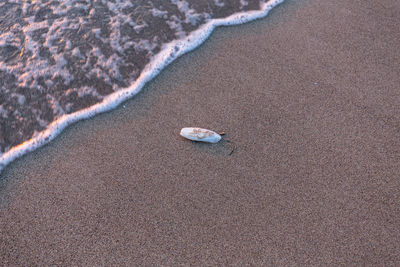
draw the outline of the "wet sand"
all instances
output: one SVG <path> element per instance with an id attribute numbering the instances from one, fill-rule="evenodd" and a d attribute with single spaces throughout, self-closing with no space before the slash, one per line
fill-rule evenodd
<path id="1" fill-rule="evenodd" d="M 245 25 L 218 29 L 204 45 L 173 63 L 137 96 L 117 109 L 71 126 L 50 144 L 10 164 L 0 176 L 0 262 L 5 266 L 51 266 L 235 265 L 294 266 L 394 266 L 400 263 L 400 95 L 399 91 L 400 33 L 400 7 L 397 1 L 288 1 L 273 10 L 265 19 Z M 184 126 L 198 126 L 224 132 L 237 146 L 237 150 L 229 157 L 230 147 L 227 141 L 212 145 L 195 143 L 182 139 L 178 133 Z"/>

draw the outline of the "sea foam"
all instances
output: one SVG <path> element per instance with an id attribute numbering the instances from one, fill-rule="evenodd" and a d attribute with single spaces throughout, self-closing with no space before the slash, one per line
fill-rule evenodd
<path id="1" fill-rule="evenodd" d="M 196 48 L 205 41 L 216 27 L 241 24 L 266 16 L 272 8 L 285 0 L 271 0 L 267 2 L 262 2 L 259 10 L 255 10 L 236 13 L 225 18 L 219 18 L 211 19 L 197 29 L 186 35 L 178 28 L 182 25 L 179 18 L 172 22 L 178 29 L 178 39 L 163 45 L 160 51 L 154 55 L 131 85 L 103 97 L 93 88 L 85 86 L 76 91 L 80 96 L 91 95 L 96 96 L 102 101 L 88 107 L 66 115 L 67 107 L 62 111 L 57 99 L 47 99 L 55 108 L 59 108 L 59 117 L 48 125 L 44 122 L 39 122 L 46 126 L 43 131 L 35 132 L 32 138 L 12 148 L 1 155 L 0 160 L 0 171 L 11 162 L 17 158 L 44 145 L 52 140 L 65 128 L 69 125 L 80 120 L 89 118 L 97 114 L 113 109 L 139 92 L 147 82 L 153 79 L 163 69 L 173 61 L 182 55 Z M 61 26 L 78 27 L 75 25 L 68 25 L 68 21 L 60 21 L 56 24 L 50 25 L 45 21 L 36 22 L 33 18 L 30 19 L 31 27 L 25 41 L 26 47 L 34 54 L 39 54 L 39 48 L 33 33 L 45 27 L 49 28 L 50 34 L 46 41 L 51 48 L 51 42 L 60 41 L 51 33 Z M 207 14 L 200 15 L 193 12 L 183 0 L 172 0 L 185 15 L 188 24 L 194 24 L 201 19 L 207 19 Z M 62 54 L 55 58 L 54 65 L 67 85 L 72 75 L 65 67 L 66 63 Z M 115 67 L 115 62 L 119 59 L 111 57 L 106 59 L 99 50 L 94 49 L 89 53 L 98 54 L 99 60 L 103 60 L 102 64 L 109 67 L 111 72 L 118 77 L 119 69 Z M 48 71 L 43 62 L 39 61 L 34 65 L 35 71 L 27 72 L 25 77 L 19 77 L 21 83 L 37 82 L 31 77 L 37 73 Z M 121 18 L 137 31 L 141 31 L 143 25 L 123 16 L 112 24 L 115 27 L 121 27 Z M 119 1 L 113 2 L 105 1 L 110 9 L 116 12 L 125 6 L 117 6 L 130 4 Z M 154 48 L 151 43 L 143 41 L 136 43 L 127 43 L 149 51 Z M 15 42 L 19 38 L 12 38 L 13 32 L 2 34 L 4 39 L 0 39 L 0 45 L 7 46 L 6 37 Z M 76 59 L 82 57 L 82 51 L 75 47 L 71 53 Z M 151 9 L 152 15 L 163 17 L 166 13 L 159 10 Z M 103 75 L 105 80 L 111 79 L 97 68 L 91 71 L 96 75 Z M 111 42 L 111 46 L 117 51 L 124 51 L 120 44 Z M 100 29 L 93 28 L 92 32 L 98 37 L 102 39 Z M 57 10 L 59 16 L 65 14 L 65 8 L 61 5 Z M 20 95 L 15 95 L 19 102 L 24 103 L 26 98 Z M 215 0 L 216 5 L 224 6 L 222 1 Z M 74 6 L 78 10 L 85 10 L 85 6 Z M 248 1 L 240 0 L 241 5 L 246 6 Z M 121 36 L 110 36 L 110 38 L 121 40 Z M 71 48 L 71 43 L 64 44 L 66 49 Z M 28 12 L 29 6 L 24 6 L 23 12 Z M 0 105 L 0 114 L 5 112 Z M 64 1 L 76 4 L 74 0 Z"/>

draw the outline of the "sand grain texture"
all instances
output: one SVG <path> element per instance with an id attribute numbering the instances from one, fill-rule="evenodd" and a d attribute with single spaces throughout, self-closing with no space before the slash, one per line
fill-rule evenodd
<path id="1" fill-rule="evenodd" d="M 400 112 L 399 73 L 400 7 L 398 1 L 310 1 L 287 1 L 273 10 L 266 19 L 237 27 L 218 29 L 204 45 L 171 65 L 136 97 L 116 110 L 71 126 L 52 143 L 12 163 L 1 173 L 0 260 L 2 266 L 110 266 L 181 265 L 348 266 L 394 266 L 400 264 Z M 179 136 L 180 129 L 188 124 L 224 132 L 239 146 L 232 156 L 228 156 L 231 146 L 222 142 L 213 145 L 189 142 Z"/>

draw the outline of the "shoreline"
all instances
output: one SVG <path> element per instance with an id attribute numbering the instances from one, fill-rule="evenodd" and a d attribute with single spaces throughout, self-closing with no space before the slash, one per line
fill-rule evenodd
<path id="1" fill-rule="evenodd" d="M 272 10 L 266 18 L 239 26 L 218 28 L 202 46 L 173 62 L 134 97 L 115 109 L 69 126 L 52 142 L 12 162 L 2 173 L 0 220 L 0 261 L 7 265 L 67 265 L 90 266 L 173 265 L 256 265 L 261 266 L 336 265 L 396 265 L 400 260 L 399 206 L 400 142 L 399 124 L 398 63 L 400 46 L 395 4 L 389 0 L 377 5 L 372 1 L 338 3 L 319 0 L 287 1 Z M 223 143 L 201 144 L 188 141 L 179 136 L 180 129 L 187 126 L 197 126 L 227 133 L 227 137 L 235 142 L 237 150 L 229 157 L 230 147 Z"/>
<path id="2" fill-rule="evenodd" d="M 103 101 L 87 108 L 63 116 L 49 124 L 47 128 L 34 137 L 14 147 L 0 156 L 0 173 L 10 163 L 16 159 L 26 154 L 35 150 L 51 141 L 55 138 L 68 126 L 84 119 L 88 119 L 98 114 L 104 113 L 116 108 L 122 103 L 133 97 L 142 90 L 143 86 L 155 77 L 167 66 L 181 56 L 195 49 L 207 40 L 216 27 L 223 26 L 227 26 L 238 25 L 262 18 L 267 16 L 270 10 L 285 0 L 270 0 L 262 5 L 261 9 L 257 11 L 240 12 L 223 19 L 213 19 L 202 26 L 183 39 L 177 40 L 167 44 L 145 67 L 136 81 L 130 86 L 106 96 Z"/>

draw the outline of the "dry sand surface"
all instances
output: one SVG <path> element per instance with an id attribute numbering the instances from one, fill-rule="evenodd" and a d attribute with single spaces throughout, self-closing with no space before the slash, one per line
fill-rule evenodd
<path id="1" fill-rule="evenodd" d="M 173 63 L 135 98 L 113 111 L 71 126 L 50 144 L 12 163 L 1 173 L 0 246 L 0 261 L 2 266 L 130 266 L 181 265 L 348 266 L 400 266 L 400 70 L 400 4 L 398 0 L 364 1 L 289 0 L 273 10 L 267 18 L 246 25 L 218 29 L 203 46 Z M 181 139 L 178 132 L 184 126 L 197 126 L 226 132 L 239 148 L 229 157 L 230 147 L 226 141 L 212 145 L 195 143 Z"/>

